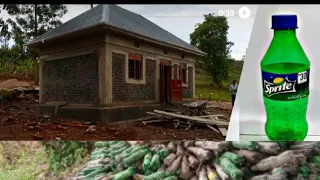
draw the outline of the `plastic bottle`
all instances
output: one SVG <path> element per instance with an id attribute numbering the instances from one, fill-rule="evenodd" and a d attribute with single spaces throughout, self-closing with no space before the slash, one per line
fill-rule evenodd
<path id="1" fill-rule="evenodd" d="M 306 117 L 308 103 L 310 68 L 310 62 L 296 36 L 297 22 L 297 15 L 272 15 L 272 29 L 274 29 L 274 35 L 271 43 L 260 64 L 262 72 L 262 76 L 263 96 L 267 119 L 265 126 L 265 132 L 270 140 L 304 140 L 307 135 L 308 129 L 308 125 Z"/>

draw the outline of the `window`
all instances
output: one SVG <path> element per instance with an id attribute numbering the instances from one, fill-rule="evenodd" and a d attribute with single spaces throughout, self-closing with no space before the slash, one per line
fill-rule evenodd
<path id="1" fill-rule="evenodd" d="M 142 78 L 142 57 L 141 55 L 129 53 L 128 60 L 128 75 L 130 79 L 141 80 Z"/>
<path id="2" fill-rule="evenodd" d="M 181 58 L 184 59 L 185 58 L 184 55 L 181 55 Z"/>
<path id="3" fill-rule="evenodd" d="M 169 53 L 167 51 L 163 50 L 163 54 L 167 55 Z"/>
<path id="4" fill-rule="evenodd" d="M 183 83 L 187 83 L 187 69 L 186 68 L 182 68 L 181 73 L 182 79 L 181 79 Z"/>
<path id="5" fill-rule="evenodd" d="M 188 71 L 187 66 L 187 65 L 183 63 L 181 64 L 180 65 L 180 69 L 179 73 L 180 71 L 179 77 L 182 82 L 182 83 L 187 84 L 188 82 L 188 78 L 187 80 L 188 76 L 187 69 Z"/>

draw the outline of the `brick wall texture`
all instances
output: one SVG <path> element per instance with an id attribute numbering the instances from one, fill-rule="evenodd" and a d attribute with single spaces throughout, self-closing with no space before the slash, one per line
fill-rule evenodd
<path id="1" fill-rule="evenodd" d="M 188 69 L 188 87 L 183 87 L 182 90 L 182 97 L 185 98 L 193 98 L 193 69 L 194 68 L 190 67 Z"/>
<path id="2" fill-rule="evenodd" d="M 112 81 L 113 85 L 112 88 L 113 102 L 146 101 L 152 101 L 156 99 L 155 94 L 156 72 L 156 62 L 152 60 L 146 60 L 146 84 L 132 84 L 126 83 L 125 78 L 125 64 L 125 55 L 114 53 L 112 55 Z"/>
<path id="3" fill-rule="evenodd" d="M 98 58 L 93 53 L 85 55 L 61 59 L 49 61 L 44 62 L 43 77 L 43 90 L 45 102 L 66 102 L 72 104 L 99 104 L 99 93 Z"/>

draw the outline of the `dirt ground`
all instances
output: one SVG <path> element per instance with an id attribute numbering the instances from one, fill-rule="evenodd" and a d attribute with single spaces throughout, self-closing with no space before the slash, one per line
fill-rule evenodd
<path id="1" fill-rule="evenodd" d="M 4 105 L 0 106 L 0 140 L 170 140 L 174 139 L 179 140 L 189 139 L 212 140 L 222 140 L 226 139 L 222 135 L 215 132 L 204 126 L 193 127 L 187 131 L 183 128 L 179 129 L 175 129 L 172 122 L 155 123 L 148 125 L 132 120 L 108 124 L 95 124 L 96 129 L 93 133 L 87 133 L 86 131 L 91 125 L 78 120 L 55 118 L 57 119 L 51 119 L 40 117 L 36 117 L 29 107 L 32 104 L 37 104 L 37 97 L 30 95 L 16 102 L 11 102 Z M 225 102 L 210 102 L 208 106 L 215 106 L 208 109 L 213 114 L 224 114 L 224 121 L 229 121 L 231 114 L 231 103 Z M 4 79 L 5 78 L 0 78 L 0 84 Z M 23 81 L 20 78 L 19 81 Z"/>

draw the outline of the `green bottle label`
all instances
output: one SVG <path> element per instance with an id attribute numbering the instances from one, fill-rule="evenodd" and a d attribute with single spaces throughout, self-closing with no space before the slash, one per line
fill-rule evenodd
<path id="1" fill-rule="evenodd" d="M 263 93 L 264 97 L 274 100 L 294 100 L 303 98 L 309 95 L 309 83 L 310 69 L 309 68 L 308 70 L 301 72 L 293 74 L 275 74 L 262 71 L 262 75 Z"/>

